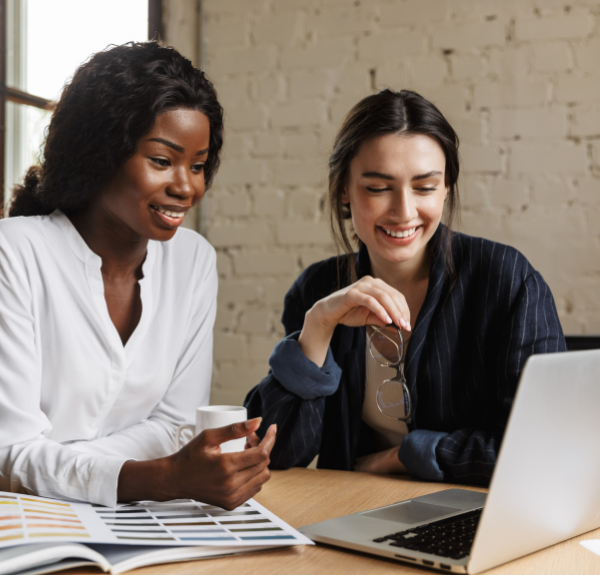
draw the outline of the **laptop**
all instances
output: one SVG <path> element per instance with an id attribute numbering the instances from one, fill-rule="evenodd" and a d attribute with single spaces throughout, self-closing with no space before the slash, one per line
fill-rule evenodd
<path id="1" fill-rule="evenodd" d="M 524 367 L 487 497 L 482 493 L 466 489 L 449 489 L 379 508 L 305 526 L 298 529 L 312 540 L 447 572 L 475 574 L 600 527 L 600 350 L 531 356 Z"/>

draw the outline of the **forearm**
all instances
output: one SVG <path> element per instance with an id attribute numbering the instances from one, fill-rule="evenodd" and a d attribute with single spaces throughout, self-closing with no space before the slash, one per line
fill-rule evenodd
<path id="1" fill-rule="evenodd" d="M 119 472 L 124 462 L 124 458 L 113 456 L 101 456 L 78 452 L 65 445 L 43 438 L 39 438 L 0 449 L 0 473 L 10 481 L 10 490 L 31 492 L 41 496 L 86 501 L 113 507 L 116 503 L 117 485 Z"/>
<path id="2" fill-rule="evenodd" d="M 357 459 L 354 468 L 355 471 L 376 473 L 395 474 L 403 474 L 407 472 L 406 468 L 399 458 L 399 447 L 394 447 L 383 451 L 374 453 Z"/>
<path id="3" fill-rule="evenodd" d="M 303 399 L 286 389 L 271 373 L 257 386 L 250 391 L 244 403 L 248 411 L 249 418 L 261 416 L 262 422 L 258 434 L 262 437 L 271 424 L 275 423 L 278 427 L 278 439 L 271 453 L 270 469 L 286 469 L 292 467 L 300 467 L 308 465 L 317 454 L 321 443 L 322 423 L 325 404 L 325 396 L 312 399 Z"/>
<path id="4" fill-rule="evenodd" d="M 152 417 L 139 423 L 106 436 L 91 440 L 83 440 L 69 443 L 69 447 L 80 452 L 98 455 L 112 455 L 121 456 L 126 459 L 145 460 L 152 460 L 169 455 L 175 451 L 175 445 L 174 434 L 179 424 L 189 422 L 182 419 L 176 421 Z"/>
<path id="5" fill-rule="evenodd" d="M 438 464 L 448 478 L 457 482 L 488 485 L 494 470 L 502 437 L 503 431 L 460 429 L 440 439 L 435 451 Z"/>

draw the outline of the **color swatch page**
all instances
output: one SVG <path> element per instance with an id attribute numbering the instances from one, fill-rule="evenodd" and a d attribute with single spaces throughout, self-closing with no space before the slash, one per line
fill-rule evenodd
<path id="1" fill-rule="evenodd" d="M 18 494 L 0 492 L 0 547 L 43 541 L 76 541 L 84 543 L 99 543 L 168 546 L 262 546 L 313 544 L 310 540 L 295 530 L 255 501 L 251 500 L 232 511 L 190 500 L 180 500 L 162 503 L 145 502 L 113 508 Z"/>

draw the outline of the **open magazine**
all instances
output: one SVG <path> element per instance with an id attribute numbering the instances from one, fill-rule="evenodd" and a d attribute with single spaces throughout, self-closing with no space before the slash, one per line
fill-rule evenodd
<path id="1" fill-rule="evenodd" d="M 252 499 L 232 511 L 190 500 L 180 500 L 162 503 L 146 502 L 113 508 L 25 495 L 0 492 L 0 575 L 16 574 L 29 575 L 47 573 L 72 567 L 95 566 L 106 572 L 117 574 L 142 566 L 158 563 L 189 560 L 292 545 L 313 543 Z"/>

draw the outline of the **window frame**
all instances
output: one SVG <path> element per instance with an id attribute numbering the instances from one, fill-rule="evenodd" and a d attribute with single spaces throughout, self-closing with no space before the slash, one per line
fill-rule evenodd
<path id="1" fill-rule="evenodd" d="M 5 180 L 6 162 L 5 158 L 6 146 L 6 105 L 8 101 L 23 105 L 49 110 L 54 106 L 54 102 L 7 85 L 6 75 L 7 65 L 7 0 L 0 0 L 0 218 L 4 217 L 5 193 Z M 159 38 L 163 38 L 162 0 L 148 0 L 148 39 Z"/>

